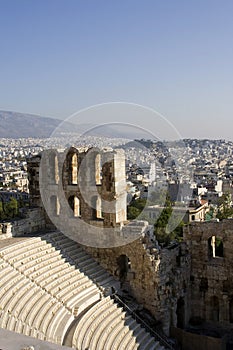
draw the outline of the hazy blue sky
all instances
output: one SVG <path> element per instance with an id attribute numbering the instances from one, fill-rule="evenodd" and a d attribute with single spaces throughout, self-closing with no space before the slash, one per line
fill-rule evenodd
<path id="1" fill-rule="evenodd" d="M 91 0 L 0 0 L 0 109 L 64 118 L 80 109 L 94 104 L 111 101 L 122 101 L 133 102 L 155 108 L 173 123 L 183 137 L 233 138 L 233 1 L 221 0 L 117 0 Z"/>

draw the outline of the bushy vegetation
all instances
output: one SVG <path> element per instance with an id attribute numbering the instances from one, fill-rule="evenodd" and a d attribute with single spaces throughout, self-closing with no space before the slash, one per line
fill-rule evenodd
<path id="1" fill-rule="evenodd" d="M 14 197 L 11 197 L 9 201 L 8 202 L 4 202 L 0 201 L 0 220 L 6 220 L 14 218 L 19 216 L 19 207 L 21 206 L 21 202 L 16 200 Z"/>
<path id="2" fill-rule="evenodd" d="M 220 197 L 219 202 L 219 208 L 216 217 L 220 220 L 221 220 L 233 217 L 233 209 L 231 205 L 231 194 L 229 193 L 227 193 Z"/>
<path id="3" fill-rule="evenodd" d="M 145 199 L 140 198 L 136 199 L 134 197 L 127 209 L 127 216 L 129 220 L 137 219 L 143 210 L 146 204 L 147 200 Z"/>
<path id="4" fill-rule="evenodd" d="M 154 225 L 154 231 L 156 238 L 160 244 L 162 244 L 166 245 L 170 243 L 170 241 L 174 240 L 181 241 L 183 236 L 183 229 L 184 223 L 180 220 L 180 216 L 173 216 L 172 213 L 173 212 L 172 203 L 167 195 L 164 205 L 164 208 Z"/>
<path id="5" fill-rule="evenodd" d="M 129 220 L 137 219 L 146 220 L 151 224 L 154 225 L 154 233 L 156 238 L 160 244 L 167 245 L 173 240 L 181 241 L 183 236 L 183 228 L 184 224 L 181 220 L 179 216 L 172 215 L 173 211 L 172 203 L 166 192 L 162 191 L 160 192 L 153 192 L 148 200 L 140 198 L 136 199 L 134 198 L 131 202 L 127 209 L 127 216 Z M 143 211 L 146 205 L 156 205 L 154 204 L 160 205 L 164 208 L 157 219 L 152 219 L 147 216 Z"/>

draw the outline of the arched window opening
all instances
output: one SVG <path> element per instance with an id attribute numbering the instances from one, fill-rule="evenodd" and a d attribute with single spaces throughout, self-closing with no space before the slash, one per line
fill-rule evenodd
<path id="1" fill-rule="evenodd" d="M 102 218 L 102 213 L 101 198 L 99 196 L 96 196 L 92 197 L 91 203 L 92 215 L 92 219 L 97 219 Z"/>
<path id="2" fill-rule="evenodd" d="M 223 257 L 223 243 L 221 238 L 217 237 L 216 236 L 215 243 L 215 251 L 216 257 Z"/>
<path id="3" fill-rule="evenodd" d="M 101 175 L 102 177 L 101 170 L 101 155 L 99 154 L 97 154 L 95 158 L 95 179 L 96 185 L 100 185 L 101 183 Z"/>
<path id="4" fill-rule="evenodd" d="M 217 297 L 215 296 L 213 296 L 210 301 L 211 311 L 211 320 L 215 322 L 219 322 L 219 301 Z"/>
<path id="5" fill-rule="evenodd" d="M 102 218 L 102 206 L 101 199 L 102 198 L 98 197 L 96 203 L 96 217 L 98 218 Z"/>
<path id="6" fill-rule="evenodd" d="M 184 298 L 182 297 L 180 297 L 177 302 L 177 308 L 176 312 L 177 316 L 177 326 L 178 328 L 182 328 L 183 329 L 185 325 L 185 305 Z"/>
<path id="7" fill-rule="evenodd" d="M 129 259 L 126 255 L 120 255 L 117 259 L 117 275 L 118 275 L 121 282 L 125 281 L 127 276 L 127 274 L 131 268 L 131 263 Z"/>
<path id="8" fill-rule="evenodd" d="M 60 204 L 58 199 L 56 195 L 54 195 L 50 197 L 50 201 L 51 215 L 54 216 L 58 216 L 60 213 Z"/>
<path id="9" fill-rule="evenodd" d="M 191 218 L 192 221 L 195 221 L 195 215 L 192 215 Z"/>
<path id="10" fill-rule="evenodd" d="M 104 183 L 103 184 L 106 190 L 106 191 L 111 192 L 113 188 L 113 165 L 111 161 L 107 161 L 102 165 L 102 169 L 103 179 Z"/>
<path id="11" fill-rule="evenodd" d="M 208 256 L 209 258 L 213 257 L 213 245 L 212 238 L 211 236 L 208 240 Z M 214 254 L 215 256 L 215 251 Z"/>
<path id="12" fill-rule="evenodd" d="M 78 160 L 77 155 L 75 152 L 72 156 L 71 161 L 71 183 L 73 184 L 77 184 L 78 182 Z"/>
<path id="13" fill-rule="evenodd" d="M 223 243 L 221 238 L 216 236 L 213 236 L 208 239 L 208 254 L 210 258 L 223 257 L 224 255 Z"/>
<path id="14" fill-rule="evenodd" d="M 55 155 L 54 164 L 55 162 L 54 166 L 55 166 L 54 172 L 55 180 L 55 184 L 58 184 L 59 182 L 59 168 L 58 159 L 57 155 Z"/>
<path id="15" fill-rule="evenodd" d="M 80 201 L 77 196 L 70 196 L 68 200 L 69 205 L 73 212 L 74 217 L 80 217 L 81 215 L 80 205 Z"/>

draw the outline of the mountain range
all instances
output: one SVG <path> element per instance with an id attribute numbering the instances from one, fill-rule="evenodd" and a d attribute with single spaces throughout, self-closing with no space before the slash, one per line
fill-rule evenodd
<path id="1" fill-rule="evenodd" d="M 62 121 L 58 119 L 34 115 L 15 112 L 7 111 L 0 111 L 0 138 L 26 138 L 30 137 L 37 138 L 45 138 L 50 136 L 51 134 Z"/>
<path id="2" fill-rule="evenodd" d="M 51 136 L 56 129 L 56 136 L 73 133 L 81 135 L 115 138 L 133 139 L 138 138 L 148 138 L 148 133 L 138 129 L 133 126 L 114 123 L 104 124 L 100 125 L 96 124 L 91 124 L 85 123 L 77 124 L 77 121 L 71 122 L 53 118 L 10 111 L 0 111 L 0 138 L 47 138 Z"/>

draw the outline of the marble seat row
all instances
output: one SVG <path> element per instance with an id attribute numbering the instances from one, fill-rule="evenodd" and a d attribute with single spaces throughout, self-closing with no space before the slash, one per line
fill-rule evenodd
<path id="1" fill-rule="evenodd" d="M 87 312 L 75 331 L 73 338 L 72 345 L 78 349 L 116 349 L 143 349 L 141 350 L 156 349 L 160 350 L 165 349 L 130 316 L 126 321 L 124 318 L 124 312 L 113 303 L 112 299 L 105 298 L 99 302 Z M 74 263 L 77 268 L 82 271 L 96 282 L 100 281 L 100 283 L 113 286 L 115 281 L 106 271 L 75 242 L 58 232 L 51 234 L 50 238 L 53 243 L 70 261 Z"/>
<path id="2" fill-rule="evenodd" d="M 0 268 L 2 277 L 0 281 L 0 301 L 1 309 L 3 313 L 0 322 L 0 327 L 6 328 L 10 330 L 24 333 L 27 335 L 37 336 L 40 332 L 40 337 L 49 341 L 54 341 L 61 344 L 62 340 L 74 317 L 71 311 L 75 311 L 76 315 L 84 310 L 91 305 L 99 300 L 101 296 L 98 288 L 90 279 L 77 269 L 69 264 L 60 254 L 61 253 L 45 241 L 38 238 L 31 238 L 26 240 L 27 244 L 22 240 L 19 245 L 17 250 L 17 244 L 12 245 L 13 252 L 10 245 L 5 249 L 0 249 Z"/>
<path id="3" fill-rule="evenodd" d="M 94 260 L 78 243 L 73 241 L 59 232 L 56 232 L 49 234 L 48 238 L 57 248 L 61 250 L 62 254 L 64 254 L 70 262 L 75 264 L 76 268 L 83 272 L 91 279 L 96 283 L 102 287 L 107 288 L 114 287 L 116 290 L 119 289 L 119 282 L 115 280 L 113 276 L 111 275 Z"/>
<path id="4" fill-rule="evenodd" d="M 38 248 L 31 249 L 31 251 L 26 254 L 22 257 L 18 255 L 17 256 L 17 261 L 15 257 L 14 260 L 15 261 L 11 261 L 9 258 L 8 261 L 12 262 L 14 262 L 15 267 L 18 267 L 22 265 L 26 265 L 31 263 L 36 258 L 38 262 L 50 257 L 51 256 L 59 256 L 59 252 L 54 249 L 56 248 L 52 247 L 46 247 L 46 251 L 44 251 L 45 246 L 42 246 Z"/>
<path id="5" fill-rule="evenodd" d="M 38 271 L 45 266 L 51 265 L 54 264 L 60 264 L 62 259 L 61 258 L 59 255 L 55 254 L 47 254 L 42 257 L 38 258 L 35 256 L 34 260 L 29 261 L 29 262 L 24 265 L 20 265 L 18 268 L 17 264 L 14 264 L 14 267 L 24 274 L 29 276 L 29 275 L 35 271 Z"/>
<path id="6" fill-rule="evenodd" d="M 44 240 L 36 240 L 32 239 L 33 243 L 36 247 L 32 246 L 29 251 L 26 245 L 20 245 L 20 254 L 18 255 L 12 254 L 9 248 L 7 249 L 7 253 L 3 254 L 3 259 L 21 274 L 15 273 L 15 278 L 19 278 L 20 274 L 24 275 L 30 280 L 66 306 L 71 312 L 73 307 L 77 311 L 80 305 L 79 299 L 83 297 L 83 292 L 86 296 L 91 295 L 91 304 L 93 301 L 93 293 L 96 292 L 96 302 L 100 297 L 100 293 L 98 287 L 90 279 L 77 269 L 66 262 L 64 257 L 62 257 L 59 250 L 57 250 Z M 28 243 L 30 246 L 30 239 L 28 239 Z"/>
<path id="7" fill-rule="evenodd" d="M 10 244 L 0 251 L 0 257 L 3 256 L 8 255 L 9 257 L 14 256 L 16 256 L 22 252 L 25 253 L 26 251 L 30 251 L 31 248 L 36 246 L 37 244 L 42 246 L 40 237 L 33 237 L 11 244 Z"/>
<path id="8" fill-rule="evenodd" d="M 10 286 L 15 284 L 19 279 L 23 279 L 21 278 L 23 277 L 10 267 L 12 266 L 7 265 L 4 269 L 1 269 L 1 281 L 0 298 L 5 292 L 6 288 L 10 288 Z"/>
<path id="9" fill-rule="evenodd" d="M 63 314 L 59 313 L 59 318 L 56 318 L 55 317 L 48 330 L 48 334 L 45 334 L 36 328 L 33 327 L 15 317 L 10 314 L 6 313 L 0 316 L 1 323 L 1 327 L 9 330 L 18 333 L 43 340 L 54 342 L 62 344 L 64 336 L 63 333 L 68 329 L 67 325 L 71 323 L 70 315 L 64 315 L 64 311 Z"/>
<path id="10" fill-rule="evenodd" d="M 106 350 L 122 349 L 127 350 L 132 350 L 136 349 L 145 350 L 163 350 L 164 348 L 153 338 L 130 316 L 125 313 L 122 309 L 118 307 L 110 297 L 106 297 L 89 309 L 79 322 L 74 332 L 72 342 L 72 346 L 78 349 L 88 349 L 95 350 L 99 349 Z"/>
<path id="11" fill-rule="evenodd" d="M 0 315 L 0 320 L 1 328 L 3 328 L 23 334 L 28 336 L 32 336 L 42 340 L 44 340 L 46 339 L 44 334 L 38 330 L 34 328 L 31 327 L 24 322 L 20 320 L 8 313 L 3 313 L 3 311 Z"/>
<path id="12" fill-rule="evenodd" d="M 76 327 L 69 336 L 71 346 L 78 350 L 88 349 L 93 350 L 132 350 L 136 349 L 145 350 L 160 350 L 165 349 L 129 315 L 110 298 L 103 295 L 99 286 L 115 286 L 118 282 L 110 275 L 80 246 L 59 232 L 55 232 L 42 237 L 28 238 L 0 249 L 0 327 L 44 340 L 51 341 L 61 345 L 73 326 L 73 321 L 77 322 Z"/>
<path id="13" fill-rule="evenodd" d="M 1 310 L 0 327 L 28 335 L 40 334 L 40 340 L 41 338 L 55 342 L 61 342 L 66 332 L 74 317 L 64 305 L 56 299 L 51 297 L 48 293 L 32 282 L 27 278 L 15 270 L 13 266 L 5 264 L 5 268 L 1 271 L 8 273 L 3 277 L 8 276 L 8 280 L 5 278 L 1 278 L 0 283 L 0 290 L 1 294 L 0 299 Z"/>

